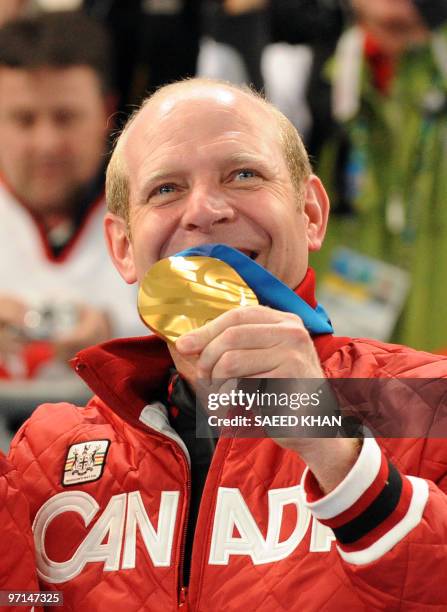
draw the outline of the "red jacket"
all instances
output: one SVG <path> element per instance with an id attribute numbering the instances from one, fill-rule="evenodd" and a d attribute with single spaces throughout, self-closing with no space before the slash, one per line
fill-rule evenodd
<path id="1" fill-rule="evenodd" d="M 20 490 L 19 477 L 16 471 L 0 451 L 0 592 L 39 591 L 37 580 L 33 541 L 30 522 L 28 504 L 23 494 Z M 30 610 L 31 605 L 9 607 L 4 609 L 20 611 Z"/>
<path id="2" fill-rule="evenodd" d="M 165 344 L 155 337 L 109 342 L 79 353 L 75 368 L 97 395 L 83 408 L 62 404 L 41 406 L 21 430 L 12 445 L 11 457 L 23 476 L 31 509 L 40 581 L 45 588 L 63 590 L 68 610 L 118 610 L 164 612 L 180 607 L 196 612 L 284 611 L 324 612 L 386 610 L 424 611 L 447 610 L 447 450 L 444 440 L 409 439 L 387 440 L 366 440 L 357 463 L 340 486 L 324 498 L 298 455 L 267 439 L 219 439 L 203 494 L 196 530 L 188 591 L 181 588 L 182 562 L 190 486 L 189 461 L 158 400 L 166 386 L 171 363 Z M 447 359 L 369 340 L 338 339 L 324 335 L 314 341 L 327 377 L 446 377 Z"/>

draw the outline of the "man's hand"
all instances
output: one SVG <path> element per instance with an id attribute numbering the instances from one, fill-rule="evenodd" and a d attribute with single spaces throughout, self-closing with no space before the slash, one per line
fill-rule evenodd
<path id="1" fill-rule="evenodd" d="M 184 356 L 200 355 L 196 366 L 196 378 L 206 380 L 235 378 L 324 378 L 323 373 L 311 339 L 300 318 L 296 315 L 271 309 L 263 306 L 239 308 L 228 311 L 202 327 L 181 337 L 175 345 L 180 354 Z"/>
<path id="2" fill-rule="evenodd" d="M 91 345 L 99 343 L 109 339 L 112 334 L 111 324 L 108 315 L 103 311 L 93 307 L 82 304 L 79 308 L 79 319 L 75 326 L 66 334 L 58 338 L 54 339 L 55 355 L 61 360 L 66 361 L 72 358 L 78 351 Z"/>
<path id="3" fill-rule="evenodd" d="M 56 358 L 65 361 L 71 358 L 80 350 L 89 346 L 109 339 L 113 335 L 109 318 L 105 312 L 87 305 L 79 305 L 79 319 L 75 326 L 66 333 L 58 337 L 49 339 L 54 345 Z M 24 345 L 31 341 L 27 329 L 24 324 L 25 316 L 28 310 L 28 305 L 13 297 L 4 295 L 0 297 L 0 359 L 7 360 L 8 355 L 20 353 Z"/>
<path id="4" fill-rule="evenodd" d="M 188 364 L 188 380 L 195 387 L 201 380 L 208 384 L 215 380 L 222 380 L 238 378 L 259 378 L 320 379 L 324 377 L 313 343 L 300 318 L 296 315 L 259 306 L 230 310 L 204 326 L 179 338 L 176 342 L 173 357 L 177 364 Z M 280 445 L 298 452 L 314 474 L 324 492 L 329 492 L 344 478 L 356 461 L 358 454 L 358 441 L 353 439 L 288 437 L 274 440 Z"/>

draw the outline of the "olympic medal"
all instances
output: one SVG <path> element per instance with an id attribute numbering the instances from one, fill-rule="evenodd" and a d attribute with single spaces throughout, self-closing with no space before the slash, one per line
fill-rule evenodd
<path id="1" fill-rule="evenodd" d="M 140 286 L 138 297 L 138 311 L 144 324 L 165 340 L 173 342 L 182 335 L 204 325 L 226 311 L 237 307 L 257 305 L 259 302 L 254 292 L 231 266 L 221 260 L 204 256 L 173 256 L 159 261 L 148 270 Z"/>

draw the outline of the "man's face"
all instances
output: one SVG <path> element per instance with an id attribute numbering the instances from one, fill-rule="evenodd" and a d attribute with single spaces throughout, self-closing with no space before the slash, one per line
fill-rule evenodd
<path id="1" fill-rule="evenodd" d="M 352 5 L 361 20 L 368 26 L 382 28 L 395 31 L 398 35 L 404 30 L 412 30 L 417 27 L 422 27 L 422 22 L 419 14 L 411 0 L 352 0 Z"/>
<path id="2" fill-rule="evenodd" d="M 128 282 L 140 281 L 152 264 L 181 250 L 206 243 L 223 243 L 243 251 L 291 287 L 295 287 L 302 279 L 307 268 L 308 248 L 317 248 L 314 226 L 293 186 L 280 144 L 277 124 L 261 104 L 245 95 L 222 87 L 195 89 L 186 95 L 172 94 L 160 101 L 153 102 L 142 111 L 127 133 L 123 148 L 130 183 L 130 226 L 131 238 L 126 248 L 112 248 L 112 252 L 120 253 L 117 265 Z"/>
<path id="3" fill-rule="evenodd" d="M 106 109 L 98 78 L 92 69 L 85 65 L 61 69 L 47 68 L 32 70 L 0 68 L 0 171 L 17 195 L 21 198 L 35 211 L 43 213 L 64 209 L 71 200 L 77 189 L 94 177 L 103 160 L 107 117 Z"/>

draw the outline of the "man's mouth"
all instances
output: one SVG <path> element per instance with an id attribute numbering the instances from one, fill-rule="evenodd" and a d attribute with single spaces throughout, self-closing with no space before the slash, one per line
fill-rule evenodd
<path id="1" fill-rule="evenodd" d="M 247 249 L 235 247 L 234 248 L 242 253 L 247 256 L 254 261 L 256 260 L 259 254 L 257 251 L 255 251 Z"/>
<path id="2" fill-rule="evenodd" d="M 250 258 L 251 260 L 256 261 L 260 253 L 261 252 L 245 248 L 239 248 L 239 247 L 227 244 L 227 246 L 228 246 L 240 252 Z M 163 257 L 170 257 L 173 255 L 163 255 Z M 226 243 L 221 243 L 224 244 Z M 194 247 L 189 247 L 192 248 Z"/>

